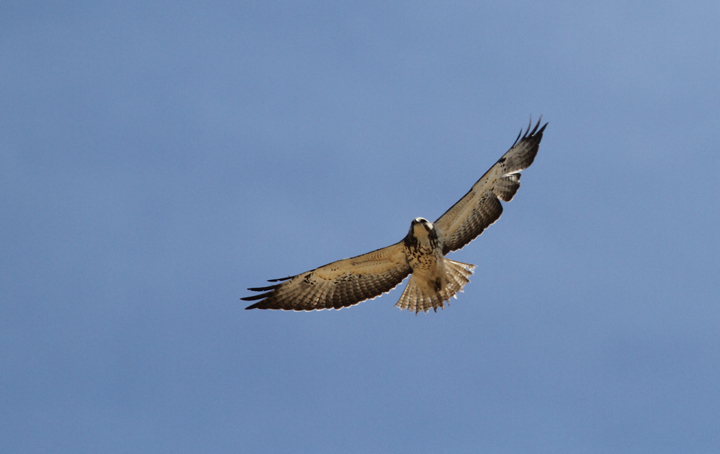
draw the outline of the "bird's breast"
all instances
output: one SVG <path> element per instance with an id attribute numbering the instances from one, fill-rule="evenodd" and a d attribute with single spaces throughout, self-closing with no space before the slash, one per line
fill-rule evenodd
<path id="1" fill-rule="evenodd" d="M 428 271 L 433 271 L 443 259 L 442 251 L 439 247 L 438 242 L 427 238 L 414 238 L 415 241 L 406 242 L 405 247 L 405 252 L 408 263 L 414 274 L 421 270 Z"/>

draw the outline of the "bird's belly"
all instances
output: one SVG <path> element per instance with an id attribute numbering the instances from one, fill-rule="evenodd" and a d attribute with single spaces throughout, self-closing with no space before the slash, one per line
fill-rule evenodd
<path id="1" fill-rule="evenodd" d="M 444 287 L 445 279 L 445 273 L 443 255 L 439 253 L 433 253 L 418 255 L 414 255 L 408 258 L 408 263 L 410 266 L 418 284 L 427 288 L 423 290 L 429 291 L 431 290 L 438 291 Z"/>
<path id="2" fill-rule="evenodd" d="M 431 273 L 435 271 L 440 263 L 442 263 L 442 257 L 439 258 L 434 255 L 436 254 L 424 254 L 422 255 L 413 255 L 408 259 L 408 263 L 415 274 L 421 273 L 419 274 Z"/>

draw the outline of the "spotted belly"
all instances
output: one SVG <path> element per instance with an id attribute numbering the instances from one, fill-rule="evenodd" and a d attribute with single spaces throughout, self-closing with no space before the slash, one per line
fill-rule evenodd
<path id="1" fill-rule="evenodd" d="M 439 250 L 428 251 L 424 253 L 420 250 L 412 251 L 407 257 L 409 265 L 413 274 L 420 285 L 423 286 L 425 291 L 432 290 L 436 292 L 441 291 L 445 284 L 445 277 L 444 260 L 441 251 Z"/>

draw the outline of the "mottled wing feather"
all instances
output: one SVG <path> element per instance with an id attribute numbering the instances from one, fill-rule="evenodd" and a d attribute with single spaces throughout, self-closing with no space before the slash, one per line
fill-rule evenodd
<path id="1" fill-rule="evenodd" d="M 278 284 L 265 287 L 252 288 L 248 290 L 265 293 L 242 298 L 246 301 L 259 301 L 245 309 L 275 309 L 304 311 L 347 307 L 378 296 L 395 288 L 410 274 L 411 270 L 407 263 L 402 242 L 358 256 L 337 261 L 292 277 L 269 281 L 273 282 L 284 281 Z"/>
<path id="2" fill-rule="evenodd" d="M 531 131 L 532 122 L 528 127 L 525 134 L 521 132 L 513 145 L 475 184 L 467 194 L 446 212 L 434 223 L 443 244 L 443 254 L 460 249 L 478 236 L 501 216 L 503 208 L 499 200 L 508 201 L 512 200 L 520 185 L 520 172 L 530 166 L 534 160 L 547 123 L 540 128 L 541 118 Z"/>

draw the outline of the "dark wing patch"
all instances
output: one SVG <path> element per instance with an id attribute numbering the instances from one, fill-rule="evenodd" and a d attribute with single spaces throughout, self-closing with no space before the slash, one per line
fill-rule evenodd
<path id="1" fill-rule="evenodd" d="M 324 309 L 337 309 L 354 305 L 365 300 L 373 298 L 391 290 L 401 283 L 412 272 L 405 259 L 404 248 L 401 242 L 394 245 L 359 256 L 334 262 L 298 275 L 274 281 L 285 281 L 272 286 L 252 288 L 248 290 L 265 292 L 240 299 L 247 301 L 259 301 L 245 309 L 274 309 L 304 311 Z"/>
<path id="2" fill-rule="evenodd" d="M 492 192 L 501 200 L 507 202 L 511 201 L 516 193 L 520 186 L 520 181 L 521 173 L 516 173 L 498 179 L 495 184 Z"/>
<path id="3" fill-rule="evenodd" d="M 443 254 L 459 249 L 480 235 L 484 230 L 501 216 L 503 209 L 500 200 L 511 201 L 520 186 L 520 171 L 530 166 L 534 160 L 547 123 L 540 127 L 542 116 L 531 131 L 532 122 L 523 135 L 522 130 L 512 147 L 478 180 L 468 193 L 437 220 L 434 224 L 443 241 Z"/>

